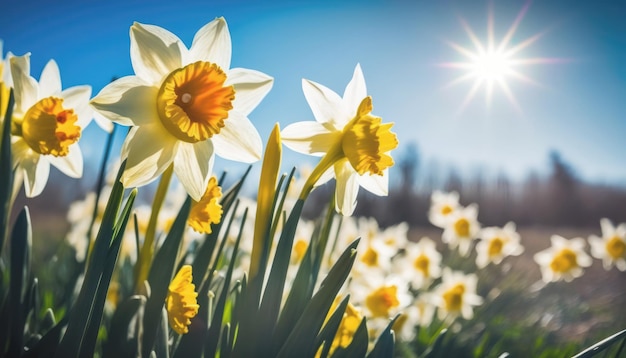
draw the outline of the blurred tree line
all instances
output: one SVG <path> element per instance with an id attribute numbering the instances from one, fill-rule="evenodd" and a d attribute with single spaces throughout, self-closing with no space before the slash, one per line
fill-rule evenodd
<path id="1" fill-rule="evenodd" d="M 397 156 L 392 176 L 395 180 L 390 182 L 389 197 L 378 197 L 364 190 L 360 190 L 355 215 L 373 217 L 384 227 L 406 221 L 412 226 L 430 226 L 427 217 L 431 193 L 435 190 L 458 191 L 462 205 L 477 203 L 479 207 L 479 221 L 485 226 L 502 225 L 509 221 L 513 221 L 519 226 L 542 226 L 597 227 L 601 218 L 605 217 L 610 219 L 615 223 L 626 222 L 626 188 L 617 185 L 588 183 L 579 178 L 573 168 L 555 151 L 549 153 L 549 171 L 542 175 L 535 171 L 530 172 L 522 181 L 515 182 L 502 173 L 492 176 L 488 176 L 478 169 L 470 178 L 462 177 L 456 170 L 452 169 L 442 176 L 435 170 L 428 170 L 421 166 L 416 145 L 409 144 L 404 153 Z M 317 194 L 320 198 L 307 208 L 307 214 L 313 218 L 320 209 L 315 203 L 323 203 L 332 192 L 332 187 L 322 187 Z M 436 164 L 427 169 L 436 169 Z"/>

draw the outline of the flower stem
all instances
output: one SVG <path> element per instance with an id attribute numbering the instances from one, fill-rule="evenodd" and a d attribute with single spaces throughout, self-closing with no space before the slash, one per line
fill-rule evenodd
<path id="1" fill-rule="evenodd" d="M 170 164 L 161 176 L 152 204 L 151 213 L 145 235 L 144 242 L 139 252 L 138 259 L 135 268 L 135 291 L 140 292 L 145 288 L 143 283 L 147 278 L 155 248 L 156 227 L 159 213 L 167 193 L 170 182 L 173 172 L 173 164 Z"/>
<path id="2" fill-rule="evenodd" d="M 303 186 L 300 194 L 299 199 L 306 200 L 306 199 L 315 186 L 315 185 L 322 175 L 329 169 L 339 160 L 345 157 L 341 145 L 341 141 L 335 145 L 325 154 L 317 165 L 313 170 L 307 180 Z"/>

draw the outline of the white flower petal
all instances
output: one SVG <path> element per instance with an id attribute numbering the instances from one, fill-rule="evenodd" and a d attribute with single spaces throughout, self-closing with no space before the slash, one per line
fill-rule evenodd
<path id="1" fill-rule="evenodd" d="M 129 126 L 134 125 L 138 126 L 153 123 L 159 119 L 156 107 L 156 101 L 158 89 L 147 84 L 136 76 L 127 76 L 117 80 L 104 87 L 96 97 L 91 100 L 92 107 L 104 117 L 109 119 L 122 125 Z"/>
<path id="2" fill-rule="evenodd" d="M 228 119 L 225 122 L 225 126 L 221 129 L 220 133 L 210 138 L 213 142 L 216 154 L 225 159 L 248 163 L 256 162 L 261 158 L 262 148 L 263 147 L 261 138 L 257 130 L 247 117 L 231 109 Z"/>
<path id="3" fill-rule="evenodd" d="M 110 133 L 112 132 L 114 127 L 114 123 L 100 114 L 100 113 L 93 111 L 93 119 L 96 124 L 102 129 L 107 132 Z"/>
<path id="4" fill-rule="evenodd" d="M 342 160 L 334 165 L 336 178 L 336 191 L 335 195 L 336 203 L 336 210 L 344 216 L 350 216 L 355 210 L 359 186 L 357 179 L 357 175 L 352 168 L 350 164 L 347 160 Z"/>
<path id="5" fill-rule="evenodd" d="M 354 110 L 355 114 L 361 102 L 367 95 L 367 91 L 365 82 L 363 74 L 359 63 L 355 68 L 353 76 L 351 80 L 348 84 L 344 92 L 343 101 L 345 108 L 349 109 Z"/>
<path id="6" fill-rule="evenodd" d="M 365 174 L 361 176 L 358 176 L 358 181 L 361 186 L 370 192 L 376 195 L 381 196 L 388 196 L 388 187 L 389 177 L 387 168 L 385 169 L 382 175 L 373 175 Z"/>
<path id="7" fill-rule="evenodd" d="M 232 50 L 231 39 L 227 24 L 223 17 L 219 17 L 199 29 L 195 35 L 189 53 L 190 61 L 208 61 L 216 64 L 224 70 L 228 70 L 230 67 Z"/>
<path id="8" fill-rule="evenodd" d="M 174 163 L 174 171 L 179 180 L 187 192 L 195 201 L 199 201 L 204 193 L 208 184 L 212 167 L 213 149 L 212 141 L 208 140 L 195 143 L 179 142 L 177 148 Z"/>
<path id="9" fill-rule="evenodd" d="M 251 113 L 272 88 L 273 84 L 273 78 L 261 72 L 254 70 L 239 68 L 229 70 L 225 84 L 226 86 L 233 85 L 235 90 L 235 99 L 232 104 L 237 111 L 247 116 Z"/>
<path id="10" fill-rule="evenodd" d="M 335 177 L 335 171 L 333 167 L 331 167 L 325 171 L 314 185 L 314 187 L 316 187 L 324 184 Z"/>
<path id="11" fill-rule="evenodd" d="M 152 84 L 160 84 L 163 78 L 174 70 L 182 67 L 182 54 L 186 49 L 179 38 L 167 30 L 154 25 L 141 24 L 136 21 L 130 29 L 131 45 L 130 53 L 132 65 L 136 75 Z"/>
<path id="12" fill-rule="evenodd" d="M 168 134 L 161 124 L 156 124 L 143 126 L 129 132 L 123 147 L 124 154 L 127 154 L 127 160 L 126 167 L 121 179 L 124 187 L 135 187 L 145 185 L 151 182 L 159 176 L 173 162 L 177 142 L 174 137 Z"/>
<path id="13" fill-rule="evenodd" d="M 284 128 L 281 132 L 281 141 L 289 148 L 297 152 L 319 156 L 325 154 L 337 141 L 341 140 L 341 132 L 331 132 L 320 123 L 311 121 L 293 123 Z"/>
<path id="14" fill-rule="evenodd" d="M 64 108 L 73 109 L 78 116 L 78 120 L 77 125 L 84 129 L 90 122 L 93 116 L 93 109 L 89 106 L 89 102 L 91 95 L 91 86 L 87 85 L 75 86 L 67 89 L 62 92 L 61 95 L 64 100 Z"/>
<path id="15" fill-rule="evenodd" d="M 40 77 L 39 84 L 39 89 L 38 98 L 44 98 L 59 94 L 62 89 L 60 73 L 57 63 L 53 60 L 50 60 L 46 65 L 43 70 Z"/>
<path id="16" fill-rule="evenodd" d="M 23 159 L 19 165 L 23 169 L 24 177 L 24 185 L 26 197 L 32 198 L 38 196 L 43 190 L 47 182 L 49 175 L 50 163 L 39 155 L 34 155 Z"/>
<path id="17" fill-rule="evenodd" d="M 77 142 L 69 147 L 68 155 L 61 157 L 48 156 L 48 159 L 51 164 L 57 168 L 62 172 L 68 176 L 74 178 L 78 178 L 82 177 L 83 171 L 83 158 L 81 150 Z"/>
<path id="18" fill-rule="evenodd" d="M 317 121 L 324 124 L 327 123 L 336 128 L 343 128 L 343 125 L 338 125 L 338 123 L 346 123 L 350 119 L 343 107 L 341 98 L 338 94 L 324 86 L 315 82 L 304 79 L 302 81 L 302 86 L 305 97 Z"/>
<path id="19" fill-rule="evenodd" d="M 10 62 L 12 79 L 14 88 L 15 102 L 15 107 L 14 116 L 19 116 L 24 115 L 29 108 L 37 102 L 38 85 L 35 79 L 30 76 L 30 54 L 25 54 L 27 55 L 11 57 Z"/>

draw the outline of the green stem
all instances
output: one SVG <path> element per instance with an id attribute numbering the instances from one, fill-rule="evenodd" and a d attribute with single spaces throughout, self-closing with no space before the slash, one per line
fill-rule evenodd
<path id="1" fill-rule="evenodd" d="M 303 186 L 299 199 L 305 200 L 313 189 L 315 185 L 321 176 L 339 160 L 345 156 L 341 147 L 341 141 L 334 146 L 325 154 L 317 165 L 313 170 L 307 180 Z"/>
<path id="2" fill-rule="evenodd" d="M 158 221 L 158 216 L 168 190 L 173 171 L 173 164 L 170 164 L 161 176 L 157 190 L 152 204 L 151 213 L 143 244 L 139 252 L 138 260 L 135 267 L 135 292 L 142 292 L 144 288 L 143 282 L 147 279 L 155 249 L 156 226 Z"/>

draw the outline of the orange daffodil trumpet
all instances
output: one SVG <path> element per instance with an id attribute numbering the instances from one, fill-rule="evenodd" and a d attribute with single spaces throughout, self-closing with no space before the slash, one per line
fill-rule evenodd
<path id="1" fill-rule="evenodd" d="M 91 87 L 86 85 L 73 87 L 63 90 L 58 66 L 54 60 L 50 60 L 43 69 L 39 82 L 30 76 L 30 54 L 22 56 L 11 56 L 9 60 L 15 96 L 15 103 L 12 119 L 12 147 L 14 162 L 16 169 L 16 185 L 24 184 L 26 197 L 34 197 L 41 193 L 47 182 L 51 164 L 70 177 L 77 178 L 82 177 L 83 167 L 83 158 L 78 142 L 83 130 L 92 119 L 92 111 L 88 104 L 91 93 Z"/>
<path id="2" fill-rule="evenodd" d="M 177 36 L 158 26 L 135 23 L 130 28 L 131 45 L 130 50 L 131 60 L 135 75 L 121 78 L 106 86 L 91 102 L 97 113 L 119 124 L 132 127 L 122 147 L 122 157 L 128 160 L 121 180 L 125 187 L 141 186 L 152 182 L 170 165 L 187 192 L 194 200 L 199 201 L 205 192 L 210 176 L 215 154 L 226 159 L 249 163 L 256 161 L 261 157 L 262 143 L 259 133 L 247 117 L 270 90 L 274 79 L 258 71 L 240 68 L 231 68 L 231 40 L 226 21 L 222 18 L 217 18 L 204 26 L 195 35 L 191 48 L 187 48 Z"/>
<path id="3" fill-rule="evenodd" d="M 314 185 L 319 185 L 335 177 L 337 181 L 336 188 L 336 210 L 346 216 L 351 215 L 355 208 L 358 191 L 360 186 L 381 197 L 388 194 L 388 168 L 394 164 L 389 152 L 398 146 L 397 136 L 389 130 L 394 123 L 382 123 L 382 119 L 371 114 L 373 108 L 371 97 L 367 96 L 366 84 L 359 64 L 357 64 L 352 78 L 345 89 L 343 98 L 323 85 L 304 79 L 302 83 L 303 90 L 316 121 L 298 122 L 287 126 L 281 133 L 283 143 L 294 151 L 323 157 L 305 184 L 301 198 L 306 197 Z"/>

